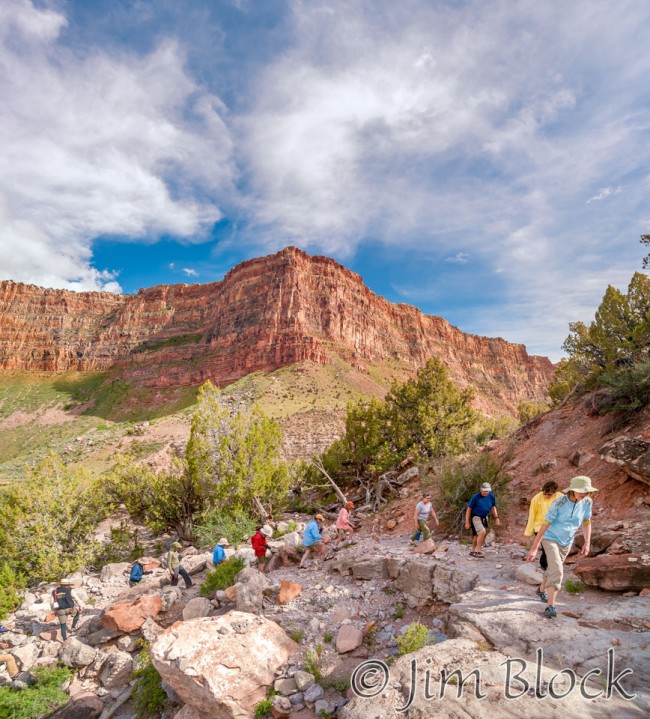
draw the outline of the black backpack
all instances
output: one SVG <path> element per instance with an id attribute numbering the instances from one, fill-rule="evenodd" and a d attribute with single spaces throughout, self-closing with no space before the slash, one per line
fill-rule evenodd
<path id="1" fill-rule="evenodd" d="M 60 586 L 53 590 L 53 607 L 60 609 L 69 609 L 74 607 L 74 602 L 71 593 L 71 588 Z"/>

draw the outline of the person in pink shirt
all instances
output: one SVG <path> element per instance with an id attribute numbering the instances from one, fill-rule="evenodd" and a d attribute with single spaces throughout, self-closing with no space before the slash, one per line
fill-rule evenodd
<path id="1" fill-rule="evenodd" d="M 354 529 L 349 520 L 350 512 L 354 507 L 354 503 L 350 501 L 347 501 L 340 510 L 336 521 L 337 535 L 335 546 L 335 548 L 338 548 L 340 544 L 346 537 L 351 538 L 354 531 Z"/>

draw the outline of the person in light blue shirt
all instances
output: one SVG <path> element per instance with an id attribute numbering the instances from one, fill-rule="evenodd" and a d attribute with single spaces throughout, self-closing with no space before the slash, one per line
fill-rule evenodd
<path id="1" fill-rule="evenodd" d="M 557 499 L 550 506 L 540 530 L 537 534 L 531 548 L 526 557 L 526 561 L 535 561 L 538 548 L 542 545 L 547 556 L 548 566 L 544 573 L 542 582 L 537 590 L 537 594 L 546 605 L 544 616 L 554 619 L 557 615 L 555 601 L 563 579 L 563 564 L 569 553 L 576 532 L 582 525 L 584 536 L 584 544 L 580 552 L 581 556 L 588 556 L 590 549 L 592 506 L 591 494 L 599 490 L 592 486 L 590 478 L 585 476 L 577 476 L 572 479 L 569 487 L 563 490 L 566 496 Z"/>
<path id="2" fill-rule="evenodd" d="M 229 546 L 228 540 L 222 537 L 214 548 L 213 553 L 213 565 L 216 566 L 222 562 L 226 560 L 225 547 Z"/>
<path id="3" fill-rule="evenodd" d="M 305 548 L 299 567 L 304 569 L 308 557 L 313 553 L 316 558 L 322 556 L 324 552 L 322 530 L 322 525 L 324 521 L 323 515 L 317 514 L 314 518 L 309 521 L 306 526 L 304 531 L 302 544 Z"/>

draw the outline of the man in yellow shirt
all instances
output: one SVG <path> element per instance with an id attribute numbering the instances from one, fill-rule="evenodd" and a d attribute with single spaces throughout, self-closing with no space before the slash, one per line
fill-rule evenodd
<path id="1" fill-rule="evenodd" d="M 525 537 L 536 536 L 542 526 L 545 517 L 552 503 L 557 499 L 565 495 L 557 490 L 559 489 L 557 482 L 550 480 L 543 485 L 542 491 L 535 495 L 531 501 L 527 526 L 524 532 Z M 542 570 L 546 571 L 548 567 L 547 559 L 543 546 L 540 558 L 540 565 Z M 539 588 L 536 592 L 541 595 Z"/>

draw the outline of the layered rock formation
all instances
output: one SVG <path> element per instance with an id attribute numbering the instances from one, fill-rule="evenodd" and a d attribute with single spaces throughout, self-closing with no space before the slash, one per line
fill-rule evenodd
<path id="1" fill-rule="evenodd" d="M 541 398 L 554 369 L 547 358 L 528 356 L 524 346 L 493 338 L 465 334 L 441 318 L 425 315 L 412 306 L 390 303 L 367 288 L 360 277 L 328 258 L 310 256 L 291 246 L 276 254 L 244 262 L 229 272 L 222 281 L 210 284 L 157 286 L 129 296 L 51 290 L 9 281 L 0 281 L 0 368 L 45 372 L 104 370 L 116 366 L 126 375 L 147 386 L 195 386 L 209 379 L 222 386 L 255 371 L 266 371 L 303 361 L 326 363 L 336 355 L 361 368 L 370 362 L 395 361 L 415 370 L 433 356 L 442 358 L 458 385 L 476 385 L 487 409 L 514 409 L 521 399 Z"/>

